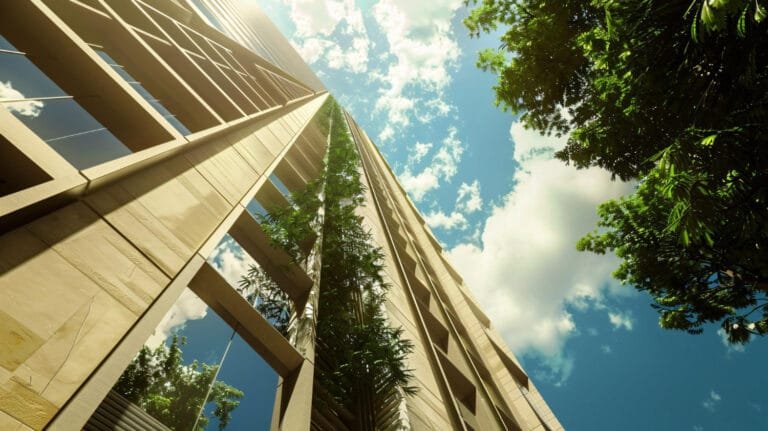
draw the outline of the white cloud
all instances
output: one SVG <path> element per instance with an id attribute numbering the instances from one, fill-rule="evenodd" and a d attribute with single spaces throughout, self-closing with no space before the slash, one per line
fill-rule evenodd
<path id="1" fill-rule="evenodd" d="M 310 64 L 317 62 L 323 55 L 327 49 L 333 46 L 332 42 L 328 40 L 313 37 L 305 40 L 300 44 L 296 44 L 294 45 L 297 51 L 306 62 Z"/>
<path id="2" fill-rule="evenodd" d="M 306 38 L 317 35 L 330 36 L 344 20 L 349 28 L 344 33 L 350 34 L 365 31 L 361 11 L 356 6 L 354 0 L 342 0 L 338 1 L 330 0 L 284 0 L 284 3 L 290 7 L 290 16 L 296 26 L 296 36 Z"/>
<path id="3" fill-rule="evenodd" d="M 435 0 L 431 1 L 395 0 L 381 0 L 373 7 L 373 16 L 386 38 L 395 60 L 379 78 L 387 87 L 380 90 L 381 96 L 376 104 L 376 108 L 386 112 L 390 122 L 402 126 L 407 126 L 410 122 L 410 115 L 416 107 L 415 101 L 404 94 L 409 87 L 417 87 L 422 98 L 420 121 L 429 121 L 436 116 L 447 114 L 452 109 L 443 99 L 443 93 L 450 80 L 449 69 L 454 66 L 460 54 L 460 50 L 451 32 L 451 21 L 462 4 L 462 0 Z"/>
<path id="4" fill-rule="evenodd" d="M 570 356 L 561 351 L 553 354 L 545 354 L 534 352 L 531 354 L 544 366 L 539 368 L 535 368 L 533 372 L 534 376 L 538 379 L 545 380 L 551 382 L 554 386 L 559 387 L 566 383 L 573 371 L 575 363 L 575 359 Z"/>
<path id="5" fill-rule="evenodd" d="M 394 129 L 389 125 L 388 125 L 379 133 L 378 137 L 380 142 L 383 143 L 389 141 L 394 135 Z"/>
<path id="6" fill-rule="evenodd" d="M 448 136 L 442 141 L 442 145 L 432 159 L 432 168 L 444 179 L 449 181 L 457 172 L 458 164 L 460 162 L 464 149 L 463 145 L 457 136 L 457 129 L 452 126 L 448 128 Z"/>
<path id="7" fill-rule="evenodd" d="M 238 243 L 227 234 L 224 240 L 219 244 L 208 259 L 212 266 L 217 269 L 225 280 L 234 287 L 239 287 L 239 282 L 242 276 L 247 273 L 251 265 L 259 265 L 249 254 L 245 253 Z"/>
<path id="8" fill-rule="evenodd" d="M 601 344 L 600 349 L 604 354 L 611 354 L 612 352 L 612 348 L 608 345 L 602 345 Z"/>
<path id="9" fill-rule="evenodd" d="M 566 137 L 557 137 L 553 135 L 545 136 L 536 131 L 527 129 L 519 122 L 514 122 L 510 128 L 510 135 L 514 143 L 514 157 L 518 162 L 523 163 L 533 160 L 547 160 L 552 158 L 552 153 L 563 148 L 567 142 Z M 562 114 L 567 114 L 564 110 Z"/>
<path id="10" fill-rule="evenodd" d="M 693 431 L 704 431 L 704 428 L 703 427 L 698 425 L 694 425 L 693 427 Z"/>
<path id="11" fill-rule="evenodd" d="M 172 307 L 166 314 L 161 322 L 155 329 L 153 333 L 145 343 L 149 348 L 154 348 L 165 342 L 168 337 L 183 327 L 188 321 L 201 319 L 205 317 L 207 313 L 208 307 L 194 292 L 187 288 L 182 293 L 179 298 Z"/>
<path id="12" fill-rule="evenodd" d="M 364 24 L 362 12 L 357 6 L 354 0 L 283 0 L 290 8 L 290 16 L 296 28 L 293 42 L 302 58 L 308 63 L 315 63 L 324 58 L 329 68 L 346 70 L 355 73 L 362 73 L 368 71 L 369 52 L 372 44 L 369 38 Z M 341 38 L 332 38 L 332 34 L 338 29 L 350 41 L 348 46 L 339 46 L 338 42 Z"/>
<path id="13" fill-rule="evenodd" d="M 745 352 L 746 345 L 738 343 L 729 343 L 728 336 L 724 329 L 720 328 L 716 332 L 725 348 L 728 355 L 735 352 L 740 353 Z"/>
<path id="14" fill-rule="evenodd" d="M 474 180 L 472 184 L 462 183 L 459 188 L 456 203 L 456 207 L 460 210 L 468 214 L 474 213 L 482 208 L 483 201 L 480 195 L 480 186 L 478 180 Z"/>
<path id="15" fill-rule="evenodd" d="M 613 325 L 614 329 L 619 329 L 623 328 L 629 331 L 631 331 L 633 328 L 634 321 L 629 313 L 613 312 L 609 312 L 608 315 L 610 323 Z"/>
<path id="16" fill-rule="evenodd" d="M 460 212 L 453 212 L 449 215 L 448 215 L 441 211 L 433 211 L 425 216 L 426 223 L 432 228 L 442 228 L 446 230 L 459 229 L 466 229 L 467 225 L 467 220 Z"/>
<path id="17" fill-rule="evenodd" d="M 434 145 L 431 143 L 423 143 L 417 142 L 414 146 L 413 150 L 408 158 L 408 164 L 414 164 L 419 163 L 423 158 L 429 152 Z"/>
<path id="18" fill-rule="evenodd" d="M 703 407 L 711 412 L 714 412 L 717 406 L 721 401 L 721 397 L 718 393 L 713 390 L 711 390 L 708 397 L 701 403 Z"/>
<path id="19" fill-rule="evenodd" d="M 417 202 L 421 200 L 425 195 L 427 193 L 439 187 L 439 180 L 433 169 L 428 167 L 423 171 L 415 175 L 408 168 L 399 176 L 399 180 L 403 187 L 411 196 Z"/>
<path id="20" fill-rule="evenodd" d="M 38 117 L 41 113 L 44 106 L 44 102 L 36 100 L 29 101 L 3 103 L 2 105 L 11 112 L 15 112 L 23 116 L 34 118 Z M 24 99 L 27 97 L 19 91 L 13 88 L 11 81 L 4 82 L 0 80 L 0 100 L 11 100 Z"/>
<path id="21" fill-rule="evenodd" d="M 464 149 L 462 142 L 457 137 L 458 130 L 453 126 L 448 128 L 448 134 L 443 140 L 439 149 L 432 158 L 430 165 L 424 168 L 420 173 L 414 174 L 409 165 L 398 177 L 405 190 L 406 190 L 416 202 L 420 201 L 427 193 L 440 187 L 440 181 L 450 181 L 452 177 L 456 174 Z"/>
<path id="22" fill-rule="evenodd" d="M 577 252 L 574 245 L 580 237 L 593 229 L 597 220 L 596 206 L 606 200 L 631 192 L 633 185 L 611 181 L 611 174 L 598 168 L 578 170 L 552 158 L 552 149 L 564 146 L 565 138 L 557 140 L 527 133 L 521 127 L 512 126 L 511 133 L 522 168 L 515 173 L 515 187 L 498 206 L 494 207 L 483 228 L 481 245 L 467 243 L 456 246 L 447 253 L 513 351 L 531 356 L 562 358 L 549 362 L 553 380 L 563 382 L 572 369 L 573 361 L 564 361 L 568 356 L 564 350 L 566 340 L 578 332 L 568 308 L 593 304 L 597 307 L 610 290 L 610 274 L 618 264 L 616 257 Z M 551 148 L 534 157 L 530 157 L 531 152 L 543 147 Z"/>
<path id="23" fill-rule="evenodd" d="M 361 73 L 367 71 L 368 61 L 368 53 L 371 42 L 365 37 L 355 37 L 352 41 L 352 46 L 343 49 L 337 45 L 333 46 L 327 53 L 326 57 L 328 65 L 331 69 L 339 69 L 348 70 L 355 73 Z"/>

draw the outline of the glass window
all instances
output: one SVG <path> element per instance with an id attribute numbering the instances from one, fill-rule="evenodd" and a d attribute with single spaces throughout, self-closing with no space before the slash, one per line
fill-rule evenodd
<path id="1" fill-rule="evenodd" d="M 211 25 L 221 32 L 224 32 L 223 28 L 221 24 L 205 3 L 201 0 L 193 0 L 193 2 L 197 8 L 207 19 Z"/>
<path id="2" fill-rule="evenodd" d="M 0 45 L 9 49 L 0 52 L 0 104 L 35 133 L 74 166 L 79 169 L 87 168 L 131 153 L 131 151 L 100 123 L 50 79 L 22 53 L 18 52 L 7 40 L 1 39 Z"/>
<path id="3" fill-rule="evenodd" d="M 260 215 L 264 217 L 268 215 L 268 211 L 264 207 L 256 198 L 253 198 L 246 208 L 248 212 L 252 215 L 258 220 Z"/>
<path id="4" fill-rule="evenodd" d="M 270 180 L 275 186 L 286 198 L 290 200 L 291 192 L 279 178 L 275 173 L 272 173 L 269 178 Z"/>
<path id="5" fill-rule="evenodd" d="M 97 54 L 108 64 L 128 83 L 136 90 L 139 95 L 143 98 L 178 131 L 183 135 L 190 135 L 190 130 L 180 121 L 164 106 L 160 100 L 156 98 L 139 82 L 126 70 L 124 66 L 119 64 L 108 54 L 101 49 L 92 47 Z"/>
<path id="6" fill-rule="evenodd" d="M 157 422 L 173 430 L 269 430 L 278 377 L 268 364 L 222 319 L 190 289 L 185 289 L 137 355 L 124 371 L 107 398 L 103 401 L 86 426 L 100 424 L 99 429 L 125 429 L 120 426 L 144 429 L 162 429 Z"/>
<path id="7" fill-rule="evenodd" d="M 0 36 L 0 50 L 4 50 L 17 51 L 17 50 L 11 43 L 7 41 L 4 37 Z"/>
<path id="8" fill-rule="evenodd" d="M 46 97 L 69 96 L 52 81 L 23 54 L 0 53 L 0 81 L 4 82 L 3 94 L 4 98 L 29 98 Z"/>
<path id="9" fill-rule="evenodd" d="M 208 259 L 209 262 L 227 281 L 242 296 L 277 330 L 288 339 L 288 327 L 291 316 L 294 310 L 293 303 L 289 297 L 259 264 L 242 247 L 238 242 L 227 233 Z"/>

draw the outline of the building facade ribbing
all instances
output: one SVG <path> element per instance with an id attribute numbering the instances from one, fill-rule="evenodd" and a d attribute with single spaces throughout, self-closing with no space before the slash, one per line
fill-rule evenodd
<path id="1" fill-rule="evenodd" d="M 301 266 L 273 246 L 254 215 L 261 208 L 286 204 L 286 192 L 299 190 L 320 174 L 329 139 L 318 117 L 330 94 L 259 8 L 244 0 L 30 0 L 0 4 L 0 143 L 0 430 L 108 428 L 108 422 L 137 421 L 167 429 L 134 406 L 125 406 L 112 389 L 138 352 L 186 295 L 193 295 L 221 319 L 278 375 L 270 428 L 288 430 L 328 429 L 313 409 L 314 339 L 283 335 L 246 300 L 211 258 L 223 241 L 232 241 L 279 284 L 299 314 L 313 309 L 318 287 L 318 256 Z M 366 200 L 359 213 L 384 253 L 385 281 L 392 286 L 385 306 L 388 320 L 415 344 L 408 361 L 418 393 L 402 398 L 402 427 L 413 429 L 520 430 L 560 430 L 560 424 L 457 273 L 442 255 L 440 246 L 371 140 L 349 115 L 344 116 L 361 158 Z"/>

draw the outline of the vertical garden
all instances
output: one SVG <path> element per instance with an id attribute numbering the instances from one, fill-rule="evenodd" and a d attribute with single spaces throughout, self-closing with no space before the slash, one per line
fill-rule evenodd
<path id="1" fill-rule="evenodd" d="M 364 227 L 357 209 L 365 203 L 360 158 L 342 112 L 336 103 L 330 100 L 320 112 L 320 124 L 330 135 L 325 170 L 321 177 L 307 184 L 306 188 L 292 193 L 287 207 L 274 209 L 260 219 L 263 228 L 270 236 L 274 245 L 284 248 L 296 262 L 305 267 L 312 249 L 305 246 L 319 236 L 321 243 L 318 248 L 321 259 L 319 294 L 314 329 L 316 337 L 315 356 L 315 380 L 313 398 L 313 429 L 352 429 L 357 430 L 396 429 L 400 427 L 399 408 L 405 396 L 415 391 L 409 384 L 412 375 L 405 365 L 405 358 L 413 349 L 411 342 L 402 338 L 402 329 L 392 327 L 387 321 L 383 309 L 388 287 L 382 278 L 382 250 L 374 245 L 371 234 Z M 290 313 L 298 317 L 289 322 L 286 301 L 265 283 L 257 268 L 253 268 L 243 280 L 242 288 L 247 289 L 259 285 L 255 290 L 261 292 L 260 311 L 279 328 L 300 327 L 306 332 L 307 325 L 300 326 L 300 313 Z"/>

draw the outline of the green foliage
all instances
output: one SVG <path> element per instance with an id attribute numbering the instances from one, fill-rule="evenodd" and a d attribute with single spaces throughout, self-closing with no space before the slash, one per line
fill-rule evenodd
<path id="1" fill-rule="evenodd" d="M 362 227 L 362 218 L 355 212 L 364 202 L 364 190 L 360 176 L 360 159 L 340 109 L 335 109 L 328 158 L 323 236 L 322 274 L 320 288 L 320 311 L 317 332 L 317 377 L 322 387 L 341 405 L 354 414 L 356 421 L 348 425 L 354 429 L 385 429 L 389 421 L 396 420 L 389 413 L 393 407 L 391 402 L 398 390 L 413 394 L 414 389 L 408 385 L 412 374 L 405 366 L 405 358 L 413 349 L 411 342 L 402 338 L 402 329 L 391 328 L 387 323 L 382 310 L 387 289 L 381 277 L 383 255 L 381 249 L 372 245 L 372 235 Z"/>
<path id="2" fill-rule="evenodd" d="M 320 113 L 321 127 L 331 134 L 325 172 L 322 177 L 308 184 L 306 189 L 293 194 L 288 207 L 272 211 L 260 221 L 275 243 L 290 252 L 296 261 L 306 259 L 309 248 L 302 249 L 299 244 L 314 238 L 315 227 L 312 223 L 321 205 L 324 209 L 322 232 L 322 260 L 316 344 L 315 374 L 322 396 L 315 392 L 314 405 L 328 415 L 336 415 L 351 429 L 388 429 L 397 419 L 396 410 L 400 392 L 410 394 L 416 390 L 408 385 L 412 375 L 405 365 L 406 356 L 413 350 L 412 343 L 402 338 L 402 329 L 389 327 L 382 310 L 386 297 L 387 288 L 381 277 L 383 255 L 381 249 L 372 245 L 372 235 L 362 227 L 362 218 L 355 212 L 364 202 L 364 190 L 360 176 L 360 159 L 340 108 L 334 103 L 323 108 Z M 321 188 L 325 199 L 319 198 Z M 350 414 L 340 414 L 339 408 Z"/>
<path id="3" fill-rule="evenodd" d="M 600 228 L 579 241 L 578 249 L 602 253 L 613 251 L 624 260 L 614 276 L 654 296 L 662 327 L 699 333 L 705 322 L 720 322 L 733 342 L 746 342 L 751 336 L 768 333 L 768 181 L 768 41 L 765 0 L 571 0 L 554 3 L 542 0 L 482 0 L 464 22 L 474 36 L 493 30 L 500 24 L 507 28 L 499 49 L 480 53 L 479 66 L 498 75 L 497 103 L 520 115 L 525 126 L 544 133 L 569 134 L 568 144 L 556 157 L 581 169 L 599 165 L 623 180 L 640 180 L 635 194 L 599 206 Z"/>
<path id="4" fill-rule="evenodd" d="M 267 215 L 256 214 L 257 218 L 265 232 L 270 238 L 273 246 L 284 249 L 296 263 L 300 263 L 306 260 L 311 250 L 311 245 L 316 238 L 315 227 L 313 223 L 318 211 L 322 204 L 320 194 L 325 182 L 325 177 L 321 176 L 320 178 L 310 181 L 304 189 L 292 192 L 288 199 L 290 204 L 285 207 L 269 208 Z M 330 126 L 330 118 L 333 107 L 333 102 L 331 98 L 321 107 L 316 117 L 317 124 L 322 134 L 327 136 Z"/>
<path id="5" fill-rule="evenodd" d="M 243 392 L 221 381 L 216 381 L 207 400 L 205 398 L 209 387 L 215 376 L 218 366 L 195 361 L 188 365 L 184 365 L 181 347 L 186 343 L 174 336 L 170 346 L 161 345 L 153 350 L 145 345 L 123 373 L 113 389 L 127 399 L 173 430 L 191 430 L 203 402 L 216 404 L 213 414 L 219 421 L 219 430 L 225 429 L 231 418 L 231 413 L 239 406 L 239 399 L 243 397 Z M 202 413 L 197 423 L 197 430 L 204 430 L 209 422 L 209 417 Z"/>
<path id="6" fill-rule="evenodd" d="M 272 324 L 274 328 L 280 332 L 284 337 L 288 337 L 288 328 L 291 315 L 294 311 L 291 299 L 263 269 L 255 265 L 251 265 L 247 274 L 241 277 L 238 290 L 254 307 L 260 314 Z"/>
<path id="7" fill-rule="evenodd" d="M 293 192 L 289 198 L 290 206 L 275 208 L 270 208 L 267 215 L 256 214 L 256 216 L 266 234 L 270 237 L 272 245 L 284 249 L 296 263 L 305 261 L 310 251 L 309 245 L 314 241 L 316 235 L 312 224 L 321 205 L 320 192 L 322 185 L 322 179 L 310 181 L 305 189 Z"/>

